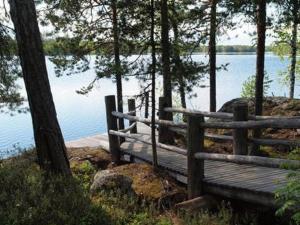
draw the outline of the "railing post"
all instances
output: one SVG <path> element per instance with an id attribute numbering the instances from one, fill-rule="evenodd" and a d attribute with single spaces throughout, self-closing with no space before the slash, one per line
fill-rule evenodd
<path id="1" fill-rule="evenodd" d="M 204 122 L 204 116 L 187 116 L 187 123 L 188 126 L 187 131 L 187 147 L 188 151 L 187 155 L 188 175 L 188 198 L 191 199 L 198 197 L 203 194 L 203 190 L 202 186 L 204 175 L 204 160 L 196 159 L 194 155 L 195 153 L 203 151 L 204 147 L 204 128 L 201 127 L 200 123 Z"/>
<path id="2" fill-rule="evenodd" d="M 117 118 L 112 115 L 112 111 L 116 111 L 116 102 L 114 94 L 109 96 L 105 96 L 106 111 L 107 125 L 107 129 L 109 141 L 109 149 L 110 151 L 113 164 L 114 164 L 118 165 L 120 162 L 120 158 L 121 154 L 120 153 L 120 145 L 119 138 L 116 136 L 109 134 L 109 130 L 113 130 L 117 131 L 118 129 L 118 125 Z"/>
<path id="3" fill-rule="evenodd" d="M 136 116 L 136 108 L 135 99 L 128 99 L 128 111 L 131 112 L 135 112 L 131 115 Z M 137 126 L 136 126 L 129 132 L 132 134 L 136 134 L 137 132 Z M 129 121 L 129 125 L 131 125 L 136 122 L 132 121 Z"/>
<path id="4" fill-rule="evenodd" d="M 158 139 L 160 143 L 168 144 L 172 144 L 174 143 L 173 134 L 166 126 L 161 125 L 159 126 Z M 166 120 L 168 117 L 168 113 L 164 111 L 164 107 L 165 109 L 167 106 L 167 102 L 165 97 L 160 97 L 159 100 L 159 119 L 162 120 Z"/>
<path id="5" fill-rule="evenodd" d="M 234 129 L 233 132 L 233 154 L 236 155 L 247 155 L 248 153 L 248 129 Z M 246 102 L 239 102 L 233 105 L 233 120 L 236 121 L 247 121 L 248 119 L 248 106 Z"/>
<path id="6" fill-rule="evenodd" d="M 148 118 L 149 116 L 149 92 L 145 92 L 145 118 Z"/>

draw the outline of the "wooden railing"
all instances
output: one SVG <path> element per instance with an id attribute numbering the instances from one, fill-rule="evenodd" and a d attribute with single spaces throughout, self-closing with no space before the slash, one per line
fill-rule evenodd
<path id="1" fill-rule="evenodd" d="M 202 194 L 203 181 L 204 175 L 204 160 L 210 160 L 228 162 L 240 164 L 250 164 L 258 166 L 271 167 L 279 167 L 283 164 L 287 164 L 300 167 L 300 161 L 270 158 L 255 156 L 247 156 L 248 152 L 248 144 L 253 143 L 261 145 L 273 145 L 278 144 L 294 146 L 300 146 L 300 142 L 295 140 L 262 139 L 256 139 L 248 137 L 248 129 L 266 128 L 293 129 L 300 128 L 300 117 L 278 117 L 254 116 L 248 115 L 248 107 L 246 103 L 235 104 L 233 114 L 230 113 L 206 112 L 184 109 L 166 108 L 164 104 L 164 98 L 159 98 L 159 119 L 154 121 L 158 126 L 158 141 L 157 146 L 166 150 L 187 156 L 187 166 L 188 192 L 189 198 L 193 198 Z M 136 134 L 136 122 L 151 124 L 151 119 L 137 117 L 134 112 L 135 108 L 135 104 L 134 100 L 130 99 L 129 110 L 130 113 L 124 113 L 116 112 L 115 100 L 115 96 L 106 96 L 107 129 L 108 129 L 110 149 L 113 162 L 119 163 L 120 159 L 120 144 L 119 137 L 123 138 L 127 138 L 151 145 L 151 141 Z M 220 139 L 233 142 L 233 155 L 214 154 L 204 153 L 204 142 L 205 138 Z M 187 149 L 184 149 L 166 144 L 163 137 L 167 134 L 163 132 L 177 132 L 186 135 L 187 143 Z M 223 129 L 233 129 L 233 135 L 231 136 L 210 134 L 205 132 L 206 128 Z M 166 120 L 168 117 L 167 113 L 184 113 L 187 119 L 187 123 L 170 121 Z M 123 130 L 118 130 L 117 122 L 117 118 L 123 118 L 130 121 L 130 127 Z M 231 120 L 233 121 L 217 121 L 215 122 L 205 121 L 205 117 L 209 117 L 221 119 Z M 130 131 L 130 134 L 126 133 Z"/>

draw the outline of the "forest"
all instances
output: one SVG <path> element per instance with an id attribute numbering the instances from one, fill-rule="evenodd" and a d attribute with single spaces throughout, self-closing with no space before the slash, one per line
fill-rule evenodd
<path id="1" fill-rule="evenodd" d="M 123 224 L 201 224 L 300 224 L 300 105 L 298 85 L 300 74 L 299 46 L 300 0 L 112 0 L 3 0 L 0 4 L 0 103 L 0 121 L 17 122 L 18 114 L 30 115 L 32 130 L 32 145 L 13 149 L 0 150 L 0 225 L 68 224 L 72 225 Z M 78 136 L 76 140 L 67 140 L 61 122 L 62 115 L 57 102 L 66 97 L 63 85 L 60 94 L 53 91 L 54 78 L 58 80 L 67 78 L 70 83 L 89 72 L 93 77 L 77 89 L 78 103 L 74 109 L 65 102 L 67 109 L 83 117 L 91 117 L 80 102 L 80 96 L 89 97 L 100 85 L 100 94 L 108 79 L 115 87 L 104 98 L 100 97 L 102 121 L 92 121 L 102 126 L 106 134 L 92 133 L 97 136 L 95 145 L 91 137 Z M 230 63 L 221 61 L 219 56 L 234 54 L 241 72 L 246 71 L 249 64 L 238 61 L 244 55 L 255 57 L 253 65 L 255 73 L 250 75 L 238 86 L 234 81 L 227 84 L 219 74 L 225 71 L 230 72 Z M 284 67 L 277 75 L 287 92 L 287 96 L 276 95 L 276 90 L 270 90 L 274 80 L 267 67 L 275 67 L 280 61 Z M 229 85 L 232 90 L 241 89 L 239 96 L 220 105 L 218 95 L 227 95 L 221 91 Z M 207 111 L 192 106 L 191 100 L 206 99 L 208 103 Z M 241 43 L 231 44 L 227 39 L 240 40 L 245 35 L 251 43 Z M 197 88 L 207 88 L 207 96 L 201 96 L 195 92 Z M 125 84 L 133 79 L 138 80 L 138 89 Z M 80 130 L 79 126 L 72 125 L 71 130 Z M 239 35 L 229 35 L 242 29 Z M 136 94 L 127 96 L 129 89 Z M 4 151 L 14 151 L 10 156 Z M 7 135 L 0 138 L 4 143 Z M 19 133 L 12 133 L 18 138 Z M 74 119 L 72 123 L 80 123 Z"/>

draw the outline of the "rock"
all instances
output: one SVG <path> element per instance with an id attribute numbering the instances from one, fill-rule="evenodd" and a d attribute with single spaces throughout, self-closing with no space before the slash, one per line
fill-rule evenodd
<path id="1" fill-rule="evenodd" d="M 118 174 L 109 170 L 104 170 L 97 172 L 94 178 L 93 184 L 91 186 L 91 191 L 92 193 L 98 190 L 104 190 L 102 189 L 111 190 L 119 190 L 123 193 L 134 193 L 133 189 L 132 188 L 132 183 L 133 183 L 132 179 L 126 176 Z"/>
<path id="2" fill-rule="evenodd" d="M 273 116 L 274 115 L 295 116 L 299 115 L 300 113 L 299 111 L 300 107 L 300 100 L 298 99 L 291 99 L 284 97 L 266 97 L 263 104 L 264 110 L 264 114 L 267 115 Z M 254 99 L 241 98 L 237 98 L 235 99 L 231 99 L 233 100 L 227 102 L 220 108 L 219 112 L 224 112 L 233 113 L 233 107 L 235 103 L 242 102 L 247 102 L 249 107 L 249 110 L 250 114 L 254 114 Z"/>

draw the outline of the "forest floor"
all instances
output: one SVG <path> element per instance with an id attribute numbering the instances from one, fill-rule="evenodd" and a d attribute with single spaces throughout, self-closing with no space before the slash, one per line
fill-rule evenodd
<path id="1" fill-rule="evenodd" d="M 38 224 L 51 225 L 61 224 L 70 225 L 126 225 L 196 225 L 265 224 L 280 224 L 274 216 L 274 211 L 263 209 L 257 206 L 251 206 L 216 198 L 217 203 L 212 209 L 201 208 L 191 211 L 187 209 L 176 210 L 175 204 L 186 199 L 186 188 L 161 171 L 155 170 L 150 165 L 124 162 L 119 166 L 113 167 L 108 153 L 100 149 L 78 148 L 80 149 L 67 149 L 73 176 L 70 178 L 55 176 L 43 173 L 36 163 L 36 155 L 34 151 L 25 152 L 20 156 L 0 161 L 0 225 L 7 225 L 12 224 L 19 225 L 23 224 L 30 225 Z M 96 173 L 107 170 L 132 179 L 132 189 L 134 193 L 125 193 L 117 188 L 103 189 L 91 193 L 90 189 Z"/>

